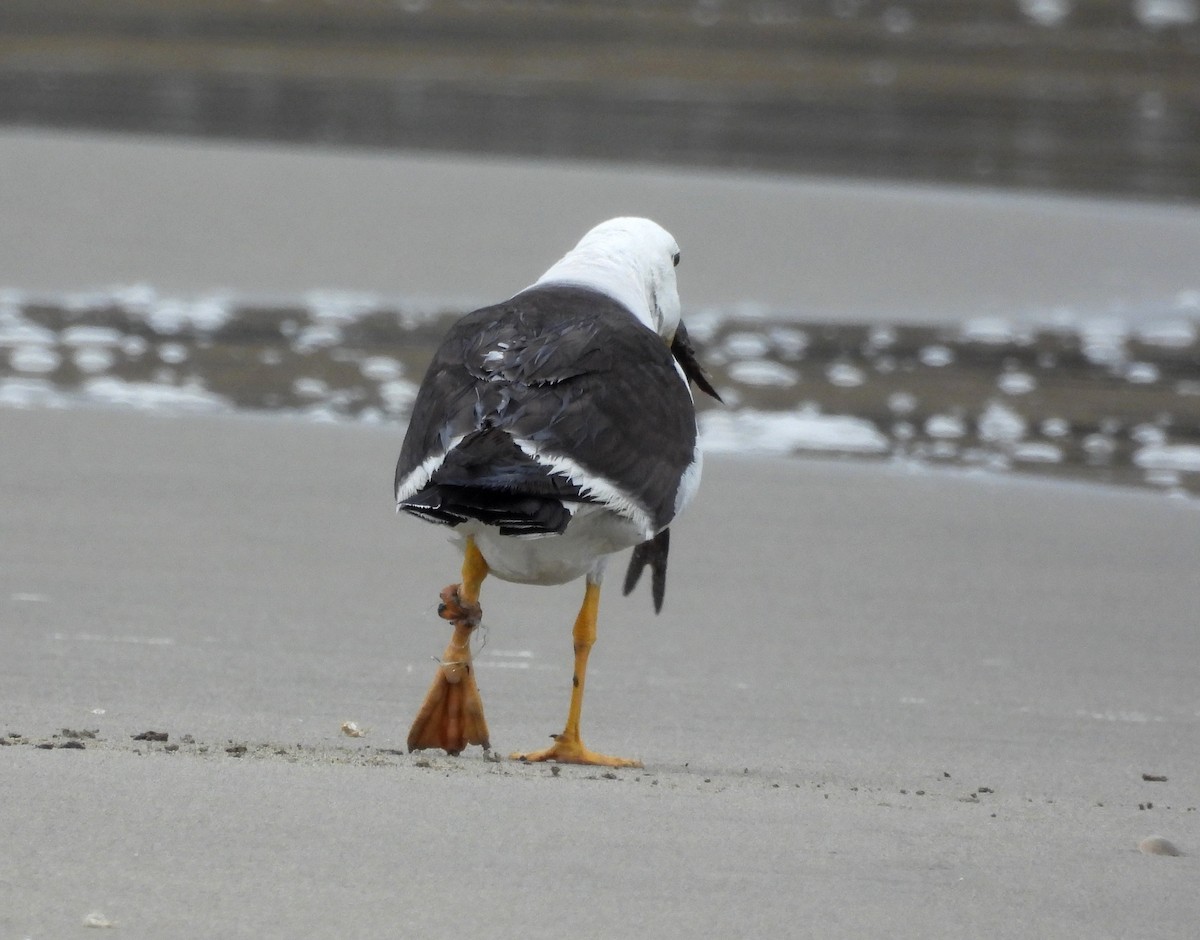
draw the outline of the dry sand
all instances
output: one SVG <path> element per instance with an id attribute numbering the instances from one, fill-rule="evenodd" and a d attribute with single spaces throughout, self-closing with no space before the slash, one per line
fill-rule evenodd
<path id="1" fill-rule="evenodd" d="M 670 229 L 683 247 L 682 290 L 685 309 L 750 302 L 821 320 L 884 318 L 924 323 L 980 315 L 1044 315 L 1062 310 L 1100 314 L 1168 310 L 1188 291 L 1200 302 L 1200 209 L 944 189 L 868 185 L 714 172 L 633 169 L 604 165 L 522 162 L 440 155 L 379 154 L 0 130 L 0 286 L 54 292 L 146 283 L 162 292 L 189 295 L 213 291 L 294 295 L 310 290 L 355 290 L 391 296 L 491 302 L 527 285 L 594 223 L 617 214 L 650 215 Z"/>
<path id="2" fill-rule="evenodd" d="M 609 584 L 590 680 L 584 730 L 592 746 L 644 758 L 646 770 L 615 773 L 486 762 L 476 748 L 459 758 L 396 754 L 447 634 L 434 600 L 456 566 L 437 529 L 392 515 L 388 476 L 401 431 L 246 418 L 164 418 L 99 411 L 0 411 L 0 608 L 5 626 L 0 675 L 0 732 L 25 736 L 2 748 L 0 936 L 71 937 L 93 911 L 117 923 L 121 936 L 487 936 L 1194 937 L 1200 836 L 1195 560 L 1199 543 L 1196 506 L 1132 492 L 837 463 L 713 460 L 696 510 L 677 526 L 666 610 L 657 620 L 644 593 L 625 599 Z M 535 746 L 562 723 L 569 679 L 569 626 L 578 592 L 487 584 L 479 677 L 498 749 Z M 1176 859 L 1139 853 L 1139 840 L 1161 834 L 1187 854 Z M 68 749 L 61 728 L 97 734 Z M 169 733 L 167 743 L 131 740 L 147 729 Z M 340 733 L 346 719 L 370 730 L 359 739 Z"/>
<path id="3" fill-rule="evenodd" d="M 677 527 L 666 610 L 655 619 L 647 596 L 606 591 L 584 722 L 591 746 L 645 759 L 645 771 L 602 772 L 398 753 L 447 632 L 434 607 L 457 562 L 437 530 L 393 515 L 388 487 L 402 431 L 251 418 L 167 418 L 99 410 L 0 411 L 0 727 L 1 937 L 70 937 L 107 922 L 124 937 L 817 937 L 1191 937 L 1200 914 L 1200 646 L 1194 593 L 1200 519 L 1194 503 L 1123 491 L 835 462 L 711 460 L 698 504 Z M 1028 304 L 1163 300 L 1193 286 L 1197 213 L 1041 200 L 1007 200 L 676 174 L 214 147 L 0 133 L 0 286 L 57 292 L 145 280 L 162 291 L 300 292 L 313 287 L 497 297 L 536 273 L 587 224 L 616 210 L 660 215 L 687 245 L 691 304 L 747 299 L 847 315 L 894 306 L 946 317 L 994 293 Z M 479 675 L 496 746 L 503 751 L 542 743 L 565 716 L 575 591 L 487 584 Z M 1162 835 L 1186 854 L 1167 858 L 1137 851 L 1147 836 Z M 347 719 L 370 730 L 359 739 L 340 733 Z"/>

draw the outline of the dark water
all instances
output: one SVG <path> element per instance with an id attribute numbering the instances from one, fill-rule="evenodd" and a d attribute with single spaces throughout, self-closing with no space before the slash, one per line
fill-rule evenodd
<path id="1" fill-rule="evenodd" d="M 701 426 L 708 450 L 738 453 L 815 454 L 987 469 L 1157 488 L 1170 493 L 1200 495 L 1200 317 L 1193 312 L 1130 329 L 1117 321 L 1035 327 L 994 320 L 942 327 L 828 325 L 710 313 L 694 316 L 689 326 L 726 405 L 702 401 Z M 395 423 L 398 438 L 432 352 L 458 310 L 399 310 L 337 294 L 292 305 L 265 306 L 217 298 L 179 303 L 142 290 L 120 295 L 46 301 L 13 295 L 0 296 L 0 407 L 103 405 L 161 411 L 267 411 L 321 420 Z"/>
<path id="2" fill-rule="evenodd" d="M 1200 200 L 1200 0 L 953 0 L 865 0 L 609 3 L 369 2 L 365 0 L 207 0 L 6 0 L 0 7 L 0 122 L 330 144 L 621 160 L 1103 193 L 1176 201 Z"/>

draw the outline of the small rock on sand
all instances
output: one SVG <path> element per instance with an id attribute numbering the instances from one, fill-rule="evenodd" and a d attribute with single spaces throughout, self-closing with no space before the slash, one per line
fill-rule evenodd
<path id="1" fill-rule="evenodd" d="M 1145 854 L 1152 855 L 1179 856 L 1183 854 L 1172 842 L 1161 836 L 1154 835 L 1143 839 L 1138 846 L 1139 851 Z"/>

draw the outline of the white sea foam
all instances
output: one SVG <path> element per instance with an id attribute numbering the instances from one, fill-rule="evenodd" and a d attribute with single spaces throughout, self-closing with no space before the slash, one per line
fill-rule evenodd
<path id="1" fill-rule="evenodd" d="M 374 356 L 364 359 L 360 364 L 360 370 L 364 377 L 381 382 L 397 378 L 403 374 L 403 365 L 394 358 L 382 356 Z"/>
<path id="2" fill-rule="evenodd" d="M 760 360 L 742 360 L 732 363 L 728 368 L 729 378 L 746 385 L 765 387 L 789 387 L 796 384 L 800 375 L 793 369 L 771 360 L 762 359 Z"/>
<path id="3" fill-rule="evenodd" d="M 57 340 L 56 334 L 51 330 L 31 322 L 19 314 L 9 313 L 0 313 L 0 346 L 45 345 L 53 345 Z"/>
<path id="4" fill-rule="evenodd" d="M 127 335 L 121 340 L 120 347 L 124 354 L 132 358 L 137 358 L 144 354 L 149 348 L 149 341 L 143 337 L 136 335 Z"/>
<path id="5" fill-rule="evenodd" d="M 1137 443 L 1145 446 L 1166 444 L 1167 436 L 1166 431 L 1158 425 L 1150 423 L 1142 423 L 1133 427 L 1130 432 L 1131 439 Z"/>
<path id="6" fill-rule="evenodd" d="M 771 328 L 767 334 L 780 356 L 785 359 L 796 359 L 801 357 L 809 344 L 809 338 L 806 332 L 798 328 L 791 327 L 777 326 Z"/>
<path id="7" fill-rule="evenodd" d="M 925 423 L 925 433 L 932 438 L 941 439 L 956 439 L 964 436 L 966 432 L 965 422 L 960 416 L 948 414 L 936 414 L 930 416 Z"/>
<path id="8" fill-rule="evenodd" d="M 1192 472 L 1200 472 L 1200 445 L 1188 445 L 1152 444 L 1141 448 L 1133 454 L 1133 462 L 1142 469 L 1151 470 Z"/>
<path id="9" fill-rule="evenodd" d="M 770 413 L 748 409 L 737 412 L 709 411 L 700 416 L 702 447 L 709 452 L 752 454 L 786 454 L 802 451 L 840 452 L 862 454 L 884 454 L 890 449 L 889 440 L 870 422 L 856 417 L 825 415 L 813 412 Z"/>
<path id="10" fill-rule="evenodd" d="M 1062 448 L 1058 445 L 1048 442 L 1021 442 L 1012 447 L 1011 456 L 1015 461 L 1027 463 L 1061 463 L 1064 457 Z"/>
<path id="11" fill-rule="evenodd" d="M 1109 459 L 1116 452 L 1116 442 L 1109 435 L 1102 433 L 1093 433 L 1086 436 L 1082 443 L 1082 448 L 1092 459 L 1102 461 Z"/>
<path id="12" fill-rule="evenodd" d="M 1136 384 L 1152 384 L 1160 379 L 1160 370 L 1156 364 L 1145 362 L 1132 362 L 1125 367 L 1124 374 L 1127 381 Z"/>
<path id="13" fill-rule="evenodd" d="M 304 302 L 312 314 L 320 320 L 350 323 L 381 308 L 382 302 L 377 295 L 344 291 L 313 291 L 304 295 Z"/>
<path id="14" fill-rule="evenodd" d="M 1083 354 L 1091 363 L 1103 365 L 1111 365 L 1123 361 L 1126 356 L 1125 346 L 1129 330 L 1125 321 L 1115 318 L 1094 318 L 1085 320 L 1079 324 L 1080 343 Z"/>
<path id="15" fill-rule="evenodd" d="M 968 320 L 961 328 L 960 336 L 963 341 L 992 345 L 1003 345 L 1017 342 L 1027 338 L 1027 331 L 1021 331 L 1009 321 L 998 317 L 981 317 Z"/>
<path id="16" fill-rule="evenodd" d="M 1067 420 L 1057 417 L 1051 417 L 1044 420 L 1041 425 L 1041 431 L 1045 436 L 1054 438 L 1065 437 L 1070 433 L 1070 424 Z"/>
<path id="17" fill-rule="evenodd" d="M 108 327 L 81 324 L 66 327 L 57 340 L 66 346 L 113 346 L 120 345 L 126 335 L 115 329 Z"/>
<path id="18" fill-rule="evenodd" d="M 396 379 L 391 381 L 383 382 L 379 387 L 379 393 L 388 412 L 393 414 L 407 412 L 415 400 L 418 392 L 418 387 L 415 383 L 401 379 Z"/>
<path id="19" fill-rule="evenodd" d="M 863 384 L 866 378 L 863 370 L 849 363 L 837 362 L 830 365 L 826 371 L 826 376 L 830 383 L 839 387 L 856 387 Z"/>
<path id="20" fill-rule="evenodd" d="M 230 317 L 231 312 L 229 300 L 217 295 L 190 300 L 174 299 L 154 299 L 146 315 L 147 322 L 160 334 L 176 334 L 188 329 L 200 332 L 212 332 L 221 327 Z"/>
<path id="21" fill-rule="evenodd" d="M 1026 420 L 1010 408 L 995 401 L 989 403 L 980 417 L 978 423 L 980 438 L 985 441 L 996 442 L 1015 442 L 1025 435 L 1027 424 Z"/>
<path id="22" fill-rule="evenodd" d="M 332 346 L 341 342 L 343 337 L 343 333 L 340 327 L 332 323 L 317 323 L 304 328 L 296 338 L 294 345 L 295 349 L 300 352 L 306 352 L 321 348 Z"/>
<path id="23" fill-rule="evenodd" d="M 1178 319 L 1156 320 L 1140 326 L 1135 331 L 1136 338 L 1144 344 L 1170 349 L 1185 348 L 1196 342 L 1198 333 L 1196 323 L 1189 320 Z"/>
<path id="24" fill-rule="evenodd" d="M 50 380 L 19 377 L 0 378 L 0 406 L 20 408 L 39 407 L 63 407 L 69 402 Z"/>
<path id="25" fill-rule="evenodd" d="M 1031 374 L 1015 371 L 1002 374 L 997 381 L 997 386 L 1001 392 L 1010 395 L 1020 395 L 1029 393 L 1037 387 L 1037 382 Z"/>
<path id="26" fill-rule="evenodd" d="M 1134 0 L 1133 6 L 1135 14 L 1142 24 L 1153 29 L 1172 27 L 1186 27 L 1195 24 L 1200 17 L 1200 5 L 1194 0 Z"/>
<path id="27" fill-rule="evenodd" d="M 14 371 L 26 373 L 48 373 L 56 370 L 61 361 L 61 357 L 55 350 L 43 345 L 27 345 L 14 348 L 9 355 L 9 364 Z"/>
<path id="28" fill-rule="evenodd" d="M 955 358 L 954 352 L 948 347 L 938 344 L 923 347 L 918 354 L 920 361 L 925 365 L 931 367 L 942 367 L 951 364 Z"/>
<path id="29" fill-rule="evenodd" d="M 141 382 L 129 382 L 113 377 L 98 377 L 85 381 L 82 390 L 85 398 L 97 403 L 148 410 L 179 411 L 222 411 L 231 410 L 232 406 L 226 399 L 194 383 L 178 386 Z"/>
<path id="30" fill-rule="evenodd" d="M 887 348 L 895 344 L 898 338 L 897 330 L 892 326 L 884 324 L 871 327 L 869 332 L 867 341 L 869 346 L 876 350 Z"/>
<path id="31" fill-rule="evenodd" d="M 185 361 L 189 358 L 189 351 L 187 346 L 181 343 L 170 342 L 160 344 L 157 351 L 160 360 L 168 364 L 174 365 L 179 364 Z"/>
<path id="32" fill-rule="evenodd" d="M 115 358 L 111 350 L 102 346 L 85 346 L 76 349 L 72 357 L 75 366 L 82 372 L 92 374 L 104 372 L 111 368 L 114 363 Z"/>
<path id="33" fill-rule="evenodd" d="M 292 385 L 293 393 L 300 397 L 311 398 L 324 398 L 329 392 L 328 384 L 323 380 L 315 377 L 304 377 L 296 378 Z"/>
<path id="34" fill-rule="evenodd" d="M 1022 13 L 1040 26 L 1050 27 L 1057 26 L 1064 21 L 1071 11 L 1072 4 L 1070 0 L 1019 0 L 1019 5 Z"/>
<path id="35" fill-rule="evenodd" d="M 734 359 L 759 359 L 767 355 L 770 350 L 770 340 L 759 332 L 735 332 L 727 336 L 721 345 L 721 350 Z"/>

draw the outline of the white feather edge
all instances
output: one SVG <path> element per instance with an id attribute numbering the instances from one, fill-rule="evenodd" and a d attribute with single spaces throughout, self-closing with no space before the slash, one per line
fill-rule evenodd
<path id="1" fill-rule="evenodd" d="M 543 451 L 535 443 L 524 440 L 515 440 L 519 448 L 538 463 L 566 477 L 572 483 L 580 488 L 584 495 L 596 500 L 607 509 L 629 520 L 644 533 L 644 539 L 652 538 L 656 531 L 649 513 L 638 501 L 609 481 L 591 474 L 571 458 Z"/>
<path id="2" fill-rule="evenodd" d="M 544 451 L 531 441 L 515 439 L 517 446 L 528 456 L 541 465 L 564 476 L 581 489 L 585 495 L 595 500 L 605 508 L 631 521 L 644 535 L 645 540 L 657 534 L 649 513 L 639 502 L 609 481 L 589 473 L 575 461 L 569 458 Z M 399 482 L 396 491 L 397 510 L 402 502 L 419 492 L 429 481 L 449 451 L 458 445 L 466 435 L 460 435 L 452 440 L 446 450 L 430 456 Z M 693 474 L 690 467 L 685 480 Z"/>
<path id="3" fill-rule="evenodd" d="M 432 475 L 445 459 L 447 453 L 459 444 L 466 434 L 453 438 L 446 449 L 428 457 L 397 484 L 395 496 L 398 512 L 400 503 L 414 495 L 427 485 Z"/>

